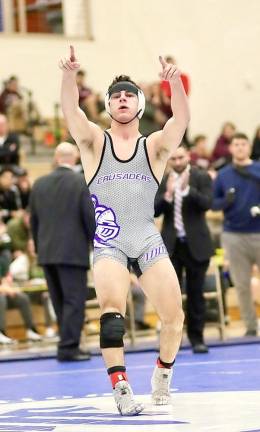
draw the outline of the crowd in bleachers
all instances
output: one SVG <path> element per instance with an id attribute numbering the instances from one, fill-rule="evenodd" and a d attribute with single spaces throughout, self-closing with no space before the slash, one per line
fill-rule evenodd
<path id="1" fill-rule="evenodd" d="M 19 165 L 19 134 L 31 135 L 31 124 L 46 124 L 46 119 L 42 119 L 35 102 L 31 99 L 32 93 L 29 89 L 19 85 L 19 81 L 16 76 L 12 76 L 4 82 L 2 91 L 0 95 L 0 137 L 0 165 L 12 164 Z M 190 138 L 188 131 L 184 137 L 184 142 L 190 147 L 192 163 L 206 169 L 210 168 L 217 170 L 231 160 L 228 146 L 233 135 L 239 128 L 229 120 L 219 125 L 220 131 L 214 142 L 208 142 L 207 136 L 202 133 Z M 138 82 L 146 97 L 145 111 L 140 121 L 140 132 L 146 136 L 162 128 L 171 116 L 170 89 L 167 81 L 155 81 L 151 83 Z M 104 100 L 99 92 L 91 88 L 87 82 L 87 72 L 80 69 L 77 73 L 77 81 L 79 93 L 79 105 L 90 120 L 105 128 L 110 125 L 110 118 L 105 111 Z M 256 130 L 252 132 L 252 159 L 256 160 L 260 159 L 260 126 L 256 124 Z M 181 77 L 187 96 L 190 92 L 190 80 L 187 74 L 181 72 Z M 62 139 L 70 139 L 65 126 L 61 120 L 59 134 Z M 167 62 L 175 62 L 173 57 L 167 56 Z"/>
<path id="2" fill-rule="evenodd" d="M 42 277 L 42 271 L 37 265 L 37 261 L 31 236 L 30 225 L 30 216 L 28 210 L 29 197 L 31 188 L 29 177 L 26 170 L 16 165 L 2 166 L 0 173 L 0 204 L 1 208 L 0 212 L 1 216 L 0 227 L 0 276 L 1 280 L 0 291 L 0 343 L 11 343 L 12 341 L 5 334 L 6 329 L 5 320 L 5 310 L 8 306 L 13 307 L 19 307 L 26 327 L 26 338 L 32 340 L 40 340 L 40 336 L 35 327 L 32 315 L 29 296 L 20 289 L 27 281 L 36 277 Z M 46 320 L 47 334 L 51 334 L 50 328 L 52 320 L 50 316 L 48 299 L 48 295 L 42 293 L 39 300 L 43 304 Z"/>
<path id="3" fill-rule="evenodd" d="M 0 289 L 0 344 L 13 342 L 6 334 L 5 321 L 5 309 L 9 306 L 19 307 L 21 311 L 27 331 L 27 338 L 33 340 L 40 340 L 40 336 L 35 327 L 32 315 L 29 296 L 20 289 L 24 282 L 43 274 L 38 266 L 31 234 L 28 207 L 31 188 L 30 178 L 27 171 L 21 164 L 21 148 L 20 139 L 21 135 L 29 136 L 32 132 L 32 125 L 44 123 L 37 109 L 36 105 L 31 99 L 31 94 L 29 90 L 21 91 L 17 77 L 12 76 L 4 82 L 0 100 L 0 276 L 1 280 Z M 239 126 L 227 120 L 222 126 L 220 118 L 220 131 L 215 143 L 208 142 L 207 136 L 201 133 L 193 137 L 189 137 L 189 130 L 184 137 L 184 143 L 189 150 L 191 166 L 196 166 L 207 171 L 213 180 L 218 176 L 218 171 L 231 162 L 230 143 Z M 171 115 L 170 94 L 168 83 L 157 81 L 152 83 L 139 83 L 146 97 L 146 105 L 144 114 L 140 122 L 140 131 L 144 136 L 162 128 Z M 103 99 L 100 94 L 88 86 L 86 82 L 86 71 L 80 70 L 77 74 L 77 80 L 79 92 L 79 104 L 90 120 L 105 128 L 109 126 L 110 119 L 105 111 Z M 260 161 L 260 126 L 256 124 L 256 131 L 252 131 L 252 144 L 251 159 Z M 47 334 L 54 335 L 50 329 L 53 320 L 50 312 L 48 295 L 44 293 L 39 298 L 45 308 Z M 190 91 L 190 83 L 187 74 L 182 74 L 182 79 L 185 90 L 188 96 Z M 59 135 L 62 139 L 71 140 L 65 127 L 61 127 Z M 167 61 L 174 61 L 170 56 Z"/>
<path id="4" fill-rule="evenodd" d="M 32 123 L 38 121 L 38 112 L 36 115 L 36 106 L 32 102 L 28 103 L 28 95 L 30 91 L 26 89 L 26 96 L 20 89 L 17 77 L 11 76 L 4 84 L 0 97 L 0 276 L 1 280 L 0 291 L 0 344 L 14 342 L 6 334 L 6 310 L 9 306 L 19 308 L 26 328 L 26 339 L 37 341 L 42 339 L 35 327 L 31 309 L 31 298 L 25 293 L 21 291 L 20 286 L 25 282 L 37 275 L 42 277 L 42 272 L 37 266 L 33 243 L 31 237 L 28 207 L 31 188 L 31 183 L 29 173 L 21 164 L 21 135 L 30 135 Z M 44 293 L 39 300 L 44 306 L 47 334 L 54 334 L 50 331 L 52 319 L 50 313 L 48 294 Z"/>

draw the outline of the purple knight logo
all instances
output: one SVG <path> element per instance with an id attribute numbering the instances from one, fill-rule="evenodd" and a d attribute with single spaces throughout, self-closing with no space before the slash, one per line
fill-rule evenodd
<path id="1" fill-rule="evenodd" d="M 91 197 L 94 207 L 95 211 L 96 229 L 94 240 L 94 247 L 102 248 L 105 247 L 114 247 L 109 244 L 109 241 L 117 237 L 120 231 L 120 227 L 116 221 L 116 216 L 113 209 L 99 203 L 96 195 L 92 194 Z"/>

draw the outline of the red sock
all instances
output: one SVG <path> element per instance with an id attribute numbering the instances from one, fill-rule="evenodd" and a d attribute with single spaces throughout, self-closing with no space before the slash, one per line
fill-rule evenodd
<path id="1" fill-rule="evenodd" d="M 119 381 L 124 381 L 122 380 L 128 381 L 126 373 L 125 367 L 113 367 L 107 370 L 110 377 L 113 389 L 115 386 Z"/>
<path id="2" fill-rule="evenodd" d="M 175 359 L 173 362 L 169 363 L 164 362 L 159 358 L 161 357 L 158 357 L 157 362 L 157 366 L 160 368 L 164 368 L 171 369 L 175 361 Z"/>

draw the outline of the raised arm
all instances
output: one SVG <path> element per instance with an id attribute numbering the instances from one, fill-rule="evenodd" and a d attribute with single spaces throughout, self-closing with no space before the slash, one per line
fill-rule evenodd
<path id="1" fill-rule="evenodd" d="M 80 67 L 80 65 L 76 58 L 73 46 L 70 46 L 70 58 L 60 60 L 59 65 L 63 72 L 61 90 L 61 104 L 63 113 L 70 132 L 80 149 L 84 148 L 84 147 L 93 145 L 94 142 L 102 132 L 98 126 L 88 120 L 84 112 L 79 108 L 79 93 L 76 81 L 76 74 Z"/>
<path id="2" fill-rule="evenodd" d="M 180 77 L 180 71 L 178 70 L 176 65 L 168 64 L 161 55 L 159 58 L 162 68 L 160 75 L 161 80 L 168 80 L 171 88 L 171 102 L 172 116 L 166 123 L 162 130 L 153 134 L 158 150 L 162 149 L 166 151 L 166 155 L 174 152 L 181 142 L 182 139 L 190 119 L 190 115 L 187 97 Z"/>

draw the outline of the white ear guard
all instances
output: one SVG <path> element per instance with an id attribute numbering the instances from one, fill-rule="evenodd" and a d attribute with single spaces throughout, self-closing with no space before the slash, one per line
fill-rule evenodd
<path id="1" fill-rule="evenodd" d="M 138 113 L 137 117 L 140 119 L 142 116 L 144 112 L 145 108 L 145 97 L 143 91 L 138 88 L 133 84 L 129 82 L 122 81 L 115 84 L 110 91 L 106 93 L 105 98 L 105 108 L 108 114 L 111 115 L 110 107 L 110 103 L 109 103 L 111 95 L 116 92 L 119 91 L 126 90 L 132 92 L 136 94 L 138 98 Z"/>
<path id="2" fill-rule="evenodd" d="M 138 89 L 138 111 L 139 113 L 137 117 L 138 117 L 140 120 L 142 116 L 143 116 L 145 108 L 145 98 L 144 94 L 142 90 Z"/>
<path id="3" fill-rule="evenodd" d="M 109 99 L 110 101 L 110 96 L 108 92 L 107 92 L 105 96 L 105 102 L 104 100 L 105 104 L 105 109 L 108 114 L 111 114 L 110 110 Z"/>

